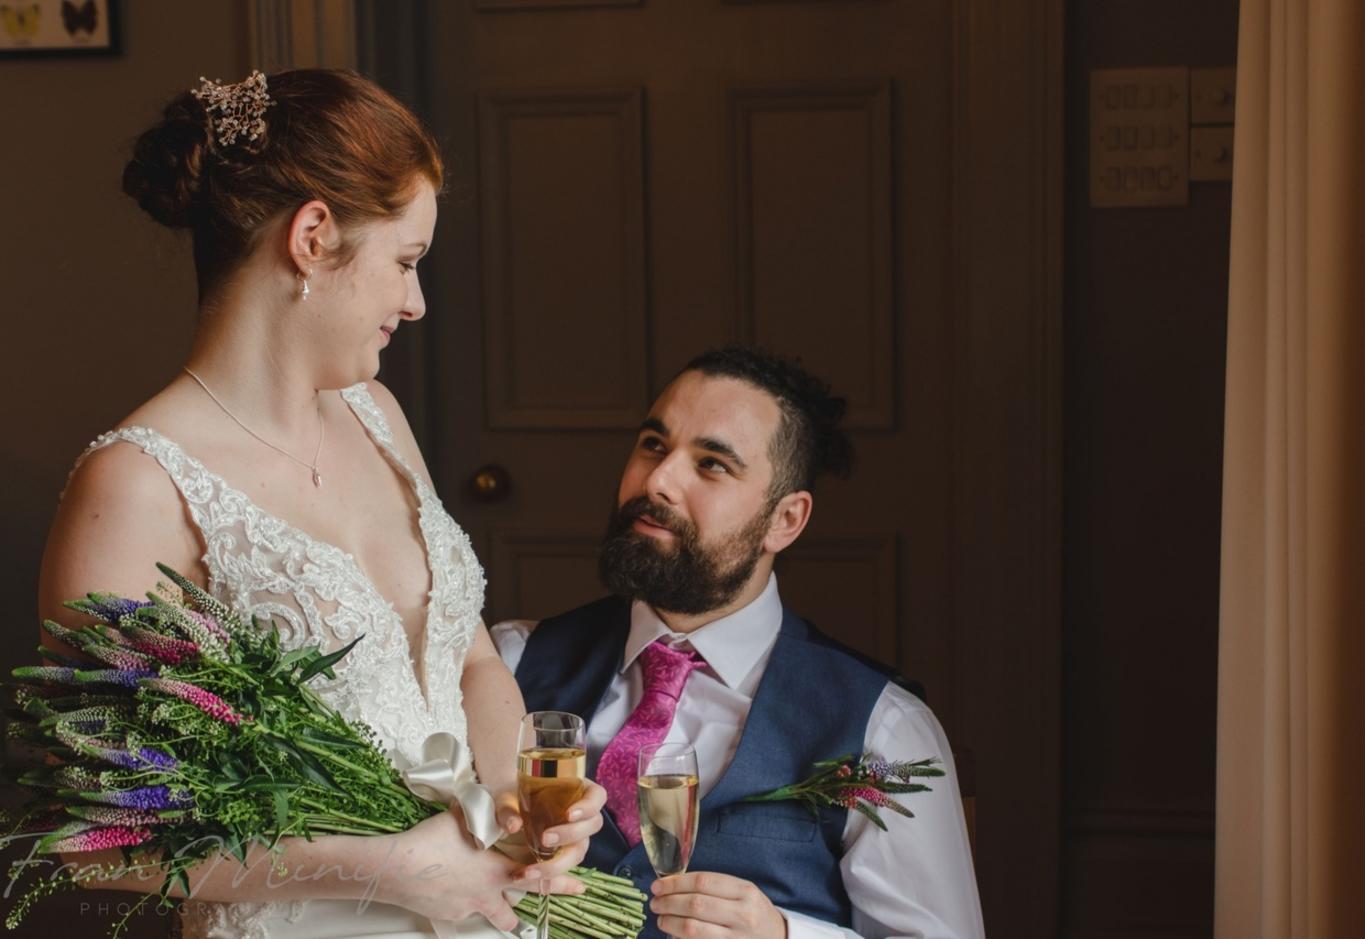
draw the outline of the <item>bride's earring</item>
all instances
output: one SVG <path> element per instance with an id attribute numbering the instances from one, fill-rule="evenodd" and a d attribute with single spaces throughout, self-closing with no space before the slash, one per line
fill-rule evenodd
<path id="1" fill-rule="evenodd" d="M 308 279 L 309 275 L 301 271 L 297 271 L 296 276 L 300 283 L 299 292 L 299 299 L 302 301 L 307 301 L 310 294 L 310 289 Z"/>

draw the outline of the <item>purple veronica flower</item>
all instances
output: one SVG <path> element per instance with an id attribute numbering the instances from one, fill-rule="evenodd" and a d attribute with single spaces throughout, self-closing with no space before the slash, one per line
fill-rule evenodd
<path id="1" fill-rule="evenodd" d="M 151 605 L 150 601 L 137 601 L 110 594 L 93 593 L 88 595 L 84 601 L 80 601 L 80 607 L 83 611 L 112 623 L 117 623 L 119 619 L 140 609 Z"/>
<path id="2" fill-rule="evenodd" d="M 867 763 L 865 767 L 868 777 L 874 780 L 882 780 L 892 775 L 893 766 L 890 762 L 883 760 L 874 760 Z"/>
<path id="3" fill-rule="evenodd" d="M 113 684 L 135 689 L 141 680 L 155 677 L 157 672 L 146 669 L 95 669 L 93 670 L 77 670 L 74 674 L 74 680 L 78 683 L 94 683 Z"/>
<path id="4" fill-rule="evenodd" d="M 155 785 L 126 790 L 83 793 L 87 800 L 107 805 L 151 811 L 156 810 L 188 807 L 193 801 L 191 796 L 182 790 L 173 790 L 167 785 Z"/>
<path id="5" fill-rule="evenodd" d="M 167 753 L 148 747 L 138 748 L 137 755 L 138 759 L 148 766 L 165 770 L 174 769 L 178 762 Z"/>
<path id="6" fill-rule="evenodd" d="M 175 767 L 176 761 L 168 755 L 151 748 L 142 748 L 135 752 L 117 748 L 105 748 L 91 745 L 80 749 L 88 755 L 122 768 L 131 769 L 154 769 L 169 770 Z"/>
<path id="7" fill-rule="evenodd" d="M 64 721 L 56 724 L 53 733 L 60 742 L 85 755 L 125 769 L 172 769 L 177 762 L 167 754 L 150 747 L 142 747 L 135 752 L 119 747 L 106 746 L 102 741 L 83 735 L 70 723 Z"/>

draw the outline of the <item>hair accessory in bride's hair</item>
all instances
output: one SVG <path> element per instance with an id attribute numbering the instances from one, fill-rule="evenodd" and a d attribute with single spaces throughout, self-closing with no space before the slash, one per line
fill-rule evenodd
<path id="1" fill-rule="evenodd" d="M 250 141 L 256 141 L 266 130 L 264 115 L 267 108 L 275 103 L 268 93 L 265 75 L 259 70 L 254 70 L 244 81 L 233 84 L 224 84 L 219 80 L 212 81 L 201 76 L 199 88 L 191 91 L 193 96 L 203 102 L 209 115 L 211 125 L 220 147 L 232 146 L 243 135 Z"/>

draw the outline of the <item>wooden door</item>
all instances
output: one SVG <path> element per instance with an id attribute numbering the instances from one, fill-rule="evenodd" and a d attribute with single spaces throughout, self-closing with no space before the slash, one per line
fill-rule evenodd
<path id="1" fill-rule="evenodd" d="M 855 480 L 820 490 L 813 527 L 784 561 L 783 593 L 794 606 L 853 645 L 903 667 L 943 694 L 946 688 L 933 630 L 898 631 L 898 622 L 942 622 L 946 503 L 943 339 L 947 282 L 948 111 L 942 88 L 950 19 L 945 4 L 782 4 L 663 2 L 613 5 L 482 0 L 433 6 L 432 48 L 461 50 L 432 58 L 433 114 L 467 190 L 447 200 L 436 259 L 442 303 L 432 322 L 441 409 L 436 444 L 444 492 L 457 491 L 481 463 L 505 466 L 513 488 L 500 504 L 463 504 L 460 521 L 474 534 L 489 569 L 489 617 L 543 616 L 599 595 L 594 556 L 622 463 L 652 398 L 688 358 L 710 345 L 745 338 L 800 357 L 848 397 L 861 456 Z"/>
<path id="2" fill-rule="evenodd" d="M 412 92 L 441 139 L 453 180 L 423 274 L 430 310 L 421 329 L 400 331 L 385 374 L 410 409 L 445 502 L 472 537 L 489 575 L 486 619 L 546 616 L 600 595 L 595 556 L 625 457 L 652 399 L 694 353 L 737 338 L 800 357 L 848 398 L 858 460 L 853 478 L 818 488 L 812 525 L 779 565 L 784 600 L 832 634 L 919 679 L 958 748 L 976 752 L 979 800 L 978 869 L 988 923 L 1040 938 L 1055 931 L 1055 692 L 1051 477 L 1056 445 L 1052 400 L 1055 220 L 1050 202 L 1053 70 L 1059 3 L 926 0 L 462 0 L 380 10 L 378 75 Z M 503 468 L 511 485 L 501 502 L 473 499 L 469 480 L 487 464 Z"/>

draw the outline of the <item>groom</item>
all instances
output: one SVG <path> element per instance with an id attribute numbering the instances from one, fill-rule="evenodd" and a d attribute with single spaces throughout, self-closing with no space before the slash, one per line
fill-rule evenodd
<path id="1" fill-rule="evenodd" d="M 823 635 L 781 603 L 773 559 L 800 536 L 812 513 L 814 478 L 823 471 L 847 472 L 851 446 L 837 425 L 845 406 L 822 382 L 786 360 L 747 347 L 732 347 L 696 357 L 667 387 L 643 422 L 624 471 L 599 564 L 612 596 L 538 623 L 513 621 L 493 627 L 494 640 L 522 688 L 528 710 L 567 709 L 588 719 L 589 768 L 610 794 L 602 832 L 594 837 L 585 863 L 628 878 L 653 895 L 645 935 L 768 937 L 982 937 L 982 920 L 949 745 L 930 710 L 867 660 Z M 853 753 L 900 761 L 939 756 L 948 775 L 928 780 L 933 792 L 898 797 L 916 813 L 912 820 L 883 810 L 886 833 L 854 811 L 822 809 L 817 818 L 797 802 L 745 803 L 742 798 L 805 778 L 816 761 Z M 640 840 L 635 793 L 636 755 L 641 745 L 661 740 L 690 742 L 698 754 L 702 795 L 700 827 L 688 874 L 656 881 Z"/>

